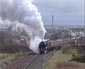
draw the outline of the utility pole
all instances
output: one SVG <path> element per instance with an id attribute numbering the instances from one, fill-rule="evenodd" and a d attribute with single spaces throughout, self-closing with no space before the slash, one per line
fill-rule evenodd
<path id="1" fill-rule="evenodd" d="M 85 44 L 85 13 L 84 15 L 84 31 L 83 42 L 82 44 Z M 85 52 L 83 48 L 82 51 L 83 49 L 83 54 L 85 54 Z"/>
<path id="2" fill-rule="evenodd" d="M 84 15 L 84 41 L 85 39 L 85 13 Z M 85 7 L 85 4 L 84 5 Z M 85 12 L 85 9 L 84 10 Z"/>
<path id="3" fill-rule="evenodd" d="M 54 15 L 52 15 L 52 31 L 54 28 L 53 29 L 54 26 Z"/>
<path id="4" fill-rule="evenodd" d="M 84 32 L 83 43 L 85 42 L 84 39 L 85 41 L 85 13 L 84 16 Z M 84 7 L 85 5 L 85 0 L 84 2 Z M 85 7 L 84 10 L 85 12 Z M 84 13 L 84 12 L 83 11 L 83 13 Z"/>
<path id="5" fill-rule="evenodd" d="M 54 20 L 54 15 L 52 15 L 52 39 L 55 40 L 55 31 Z"/>

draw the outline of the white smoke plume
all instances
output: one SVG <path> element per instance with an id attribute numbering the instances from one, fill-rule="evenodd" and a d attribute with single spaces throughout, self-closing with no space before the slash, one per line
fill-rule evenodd
<path id="1" fill-rule="evenodd" d="M 20 30 L 19 29 L 18 33 L 23 30 L 27 33 L 28 37 L 29 35 L 31 40 L 30 43 L 30 49 L 31 49 L 36 53 L 38 53 L 38 46 L 36 45 L 38 45 L 40 41 L 44 39 L 45 33 L 46 32 L 42 21 L 41 15 L 38 11 L 37 7 L 33 4 L 33 0 L 0 0 L 0 26 L 1 28 L 4 27 L 2 28 L 6 27 L 10 27 L 12 24 L 12 30 L 16 30 L 16 32 L 19 28 Z M 35 42 L 37 39 L 39 41 Z M 34 41 L 32 40 L 36 40 Z"/>
<path id="2" fill-rule="evenodd" d="M 36 36 L 35 38 L 31 40 L 31 44 L 30 49 L 32 49 L 34 52 L 39 54 L 39 49 L 38 51 L 39 43 L 43 40 L 41 39 L 40 38 Z"/>

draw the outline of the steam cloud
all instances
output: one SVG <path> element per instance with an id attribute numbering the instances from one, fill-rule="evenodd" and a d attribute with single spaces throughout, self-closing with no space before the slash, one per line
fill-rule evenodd
<path id="1" fill-rule="evenodd" d="M 0 0 L 0 28 L 6 28 L 11 26 L 12 28 L 12 30 L 17 31 L 17 33 L 21 32 L 23 29 L 27 35 L 27 38 L 30 37 L 30 49 L 31 49 L 36 53 L 38 53 L 38 45 L 40 41 L 44 39 L 45 33 L 46 32 L 44 27 L 43 24 L 42 20 L 41 15 L 38 11 L 37 7 L 34 5 L 33 6 L 33 2 L 32 4 L 33 0 Z M 28 39 L 26 39 L 27 41 L 28 43 Z M 22 36 L 21 34 L 20 36 Z"/>

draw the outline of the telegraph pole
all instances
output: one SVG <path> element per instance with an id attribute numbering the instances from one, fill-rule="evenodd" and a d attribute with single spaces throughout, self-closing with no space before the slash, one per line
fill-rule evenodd
<path id="1" fill-rule="evenodd" d="M 54 28 L 53 29 L 54 26 L 54 15 L 52 15 L 52 31 Z"/>
<path id="2" fill-rule="evenodd" d="M 52 15 L 52 39 L 55 40 L 55 31 L 54 20 L 54 15 Z"/>
<path id="3" fill-rule="evenodd" d="M 84 33 L 83 40 L 82 44 L 85 44 L 85 13 L 84 15 Z M 82 51 L 83 49 L 83 54 L 85 54 L 85 52 L 83 48 Z"/>
<path id="4" fill-rule="evenodd" d="M 84 14 L 84 31 L 83 42 L 82 44 L 85 44 L 85 13 Z M 83 54 L 85 54 L 85 52 L 83 48 L 82 51 L 83 49 Z M 85 0 L 84 2 L 84 7 L 85 5 Z M 85 11 L 85 7 L 84 10 Z"/>
<path id="5" fill-rule="evenodd" d="M 84 32 L 83 43 L 85 42 L 85 13 L 84 16 L 84 27 L 83 25 L 84 29 L 83 27 Z M 85 5 L 85 0 L 84 2 L 84 7 Z M 84 10 L 85 12 L 85 7 Z M 83 11 L 83 13 L 84 13 L 84 12 Z"/>

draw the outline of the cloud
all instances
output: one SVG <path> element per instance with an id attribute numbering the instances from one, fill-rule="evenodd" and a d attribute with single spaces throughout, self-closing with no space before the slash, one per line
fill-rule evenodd
<path id="1" fill-rule="evenodd" d="M 79 12 L 84 10 L 84 0 L 34 0 L 35 4 L 41 7 L 50 8 L 60 10 L 66 12 L 64 11 L 69 12 L 75 11 Z"/>
<path id="2" fill-rule="evenodd" d="M 43 18 L 44 23 L 49 24 L 53 21 L 51 21 L 52 19 L 51 15 L 52 16 L 53 13 L 55 18 L 54 19 L 54 23 L 59 24 L 76 24 L 74 25 L 80 24 L 78 25 L 83 24 L 84 24 L 84 0 L 34 0 L 34 2 L 33 2 L 38 8 L 42 15 L 42 20 Z"/>

